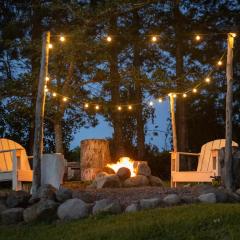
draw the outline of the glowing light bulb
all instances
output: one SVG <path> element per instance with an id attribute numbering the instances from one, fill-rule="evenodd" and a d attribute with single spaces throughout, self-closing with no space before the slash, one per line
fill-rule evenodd
<path id="1" fill-rule="evenodd" d="M 153 36 L 151 40 L 153 41 L 151 42 L 156 42 L 157 41 L 157 37 L 155 36 Z"/>
<path id="2" fill-rule="evenodd" d="M 201 36 L 200 35 L 196 35 L 195 39 L 198 41 L 202 40 L 201 39 Z"/>
<path id="3" fill-rule="evenodd" d="M 206 79 L 205 77 L 205 82 L 209 83 L 210 82 L 210 78 L 208 76 Z"/>
<path id="4" fill-rule="evenodd" d="M 46 78 L 45 78 L 47 82 L 51 79 L 47 76 Z"/>
<path id="5" fill-rule="evenodd" d="M 173 97 L 176 98 L 178 96 L 175 94 L 173 94 Z"/>
<path id="6" fill-rule="evenodd" d="M 183 95 L 183 98 L 186 98 L 187 96 L 187 94 L 185 92 Z"/>
<path id="7" fill-rule="evenodd" d="M 109 35 L 106 40 L 109 42 L 113 41 L 112 40 L 112 39 Z"/>
<path id="8" fill-rule="evenodd" d="M 56 97 L 57 95 L 54 91 L 52 95 L 54 97 Z"/>
<path id="9" fill-rule="evenodd" d="M 53 46 L 50 42 L 48 46 L 50 50 L 51 48 L 52 50 Z"/>
<path id="10" fill-rule="evenodd" d="M 66 102 L 67 101 L 67 97 L 63 97 L 63 101 Z"/>
<path id="11" fill-rule="evenodd" d="M 193 93 L 197 93 L 197 89 L 195 87 L 193 90 Z"/>
<path id="12" fill-rule="evenodd" d="M 162 103 L 163 99 L 162 101 L 162 98 L 160 98 L 158 99 L 159 103 Z"/>
<path id="13" fill-rule="evenodd" d="M 153 106 L 153 102 L 151 100 L 149 103 L 150 106 Z"/>
<path id="14" fill-rule="evenodd" d="M 235 33 L 231 33 L 232 37 L 236 38 L 235 37 L 238 35 Z"/>
<path id="15" fill-rule="evenodd" d="M 48 92 L 48 89 L 46 88 L 43 90 L 46 92 Z"/>
<path id="16" fill-rule="evenodd" d="M 99 105 L 96 105 L 95 108 L 97 110 L 99 110 Z"/>
<path id="17" fill-rule="evenodd" d="M 84 108 L 88 108 L 89 106 L 88 102 L 87 104 L 86 102 L 84 105 Z"/>
<path id="18" fill-rule="evenodd" d="M 221 66 L 223 63 L 220 59 L 217 64 L 219 66 Z"/>
<path id="19" fill-rule="evenodd" d="M 60 36 L 60 39 L 58 39 L 62 42 L 66 41 L 65 40 L 65 37 L 64 36 Z"/>
<path id="20" fill-rule="evenodd" d="M 129 110 L 132 110 L 132 106 L 130 104 L 128 107 Z"/>
<path id="21" fill-rule="evenodd" d="M 117 109 L 119 110 L 117 111 L 119 111 L 123 110 L 122 109 L 121 105 L 120 107 L 119 105 Z"/>
<path id="22" fill-rule="evenodd" d="M 169 93 L 168 95 L 169 97 L 172 96 L 172 93 Z"/>

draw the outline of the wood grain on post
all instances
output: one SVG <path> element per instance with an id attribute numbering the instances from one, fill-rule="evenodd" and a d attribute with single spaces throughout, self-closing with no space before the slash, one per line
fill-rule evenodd
<path id="1" fill-rule="evenodd" d="M 228 35 L 228 44 L 227 57 L 226 72 L 227 84 L 226 105 L 226 119 L 225 126 L 226 124 L 225 132 L 225 136 L 226 140 L 224 166 L 225 164 L 225 176 L 224 181 L 225 179 L 225 187 L 230 190 L 232 189 L 233 178 L 232 177 L 232 125 L 232 103 L 233 95 L 232 91 L 233 81 L 233 52 L 234 38 L 230 32 Z"/>
<path id="2" fill-rule="evenodd" d="M 43 150 L 43 128 L 44 120 L 45 98 L 45 92 L 44 88 L 46 83 L 46 79 L 48 72 L 48 64 L 49 52 L 50 36 L 50 32 L 44 32 L 42 38 L 42 54 L 41 61 L 40 74 L 38 86 L 37 98 L 36 102 L 35 121 L 34 145 L 33 150 L 33 180 L 32 191 L 33 195 L 36 194 L 37 190 L 41 185 L 41 161 Z"/>

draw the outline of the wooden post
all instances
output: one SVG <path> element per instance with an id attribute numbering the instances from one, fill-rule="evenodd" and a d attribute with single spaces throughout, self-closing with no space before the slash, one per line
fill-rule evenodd
<path id="1" fill-rule="evenodd" d="M 41 185 L 41 161 L 43 150 L 43 125 L 44 119 L 45 97 L 45 90 L 44 90 L 46 82 L 46 78 L 48 73 L 48 64 L 49 50 L 50 36 L 50 32 L 44 32 L 42 38 L 42 54 L 41 61 L 40 74 L 38 86 L 38 90 L 36 103 L 35 120 L 34 146 L 33 149 L 33 179 L 32 192 L 33 196 L 36 194 L 38 189 Z"/>
<path id="2" fill-rule="evenodd" d="M 177 152 L 177 137 L 176 128 L 175 113 L 175 109 L 174 98 L 173 94 L 170 94 L 170 110 L 171 118 L 172 130 L 173 146 L 173 151 L 176 152 Z"/>
<path id="3" fill-rule="evenodd" d="M 225 169 L 225 187 L 229 190 L 233 189 L 232 188 L 233 177 L 232 174 L 232 103 L 233 95 L 232 91 L 233 81 L 233 52 L 234 38 L 232 33 L 228 33 L 228 44 L 227 57 L 226 72 L 227 84 L 226 105 L 226 109 L 225 136 L 226 140 L 225 151 L 225 157 L 224 161 Z"/>

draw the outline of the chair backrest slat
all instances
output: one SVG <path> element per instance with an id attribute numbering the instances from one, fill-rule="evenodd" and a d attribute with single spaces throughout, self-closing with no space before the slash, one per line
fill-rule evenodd
<path id="1" fill-rule="evenodd" d="M 225 147 L 225 139 L 216 139 L 218 140 L 211 141 L 207 143 L 202 146 L 199 158 L 198 164 L 197 171 L 202 172 L 206 172 L 211 171 L 213 170 L 212 155 L 212 150 L 219 150 L 224 147 Z M 232 146 L 238 146 L 238 144 L 237 143 L 233 141 L 232 144 Z"/>
<path id="2" fill-rule="evenodd" d="M 11 140 L 3 138 L 0 138 L 0 151 L 3 150 L 21 149 L 21 155 L 19 164 L 21 165 L 21 169 L 30 170 L 30 167 L 25 149 L 19 144 Z M 13 152 L 0 152 L 0 172 L 3 171 L 12 171 L 13 157 Z"/>

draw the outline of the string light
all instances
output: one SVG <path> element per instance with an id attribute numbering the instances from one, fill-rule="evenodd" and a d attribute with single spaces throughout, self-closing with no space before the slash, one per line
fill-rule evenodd
<path id="1" fill-rule="evenodd" d="M 112 40 L 112 39 L 109 35 L 106 40 L 109 42 L 113 41 Z"/>
<path id="2" fill-rule="evenodd" d="M 120 107 L 119 105 L 117 109 L 119 110 L 117 111 L 119 111 L 123 110 L 122 109 L 121 105 Z"/>
<path id="3" fill-rule="evenodd" d="M 183 95 L 183 98 L 186 98 L 187 96 L 187 94 L 185 92 Z"/>
<path id="4" fill-rule="evenodd" d="M 223 63 L 220 59 L 217 64 L 219 66 L 221 66 Z"/>
<path id="5" fill-rule="evenodd" d="M 195 39 L 198 41 L 202 40 L 201 39 L 201 36 L 200 35 L 196 35 Z"/>
<path id="6" fill-rule="evenodd" d="M 96 105 L 95 108 L 97 110 L 99 110 L 99 105 Z"/>
<path id="7" fill-rule="evenodd" d="M 50 80 L 48 76 L 44 79 L 48 82 Z"/>
<path id="8" fill-rule="evenodd" d="M 43 90 L 46 92 L 48 92 L 48 89 L 46 88 Z"/>
<path id="9" fill-rule="evenodd" d="M 150 106 L 153 106 L 153 102 L 151 100 L 149 103 Z"/>
<path id="10" fill-rule="evenodd" d="M 57 95 L 54 91 L 52 95 L 54 97 L 56 97 Z"/>
<path id="11" fill-rule="evenodd" d="M 159 103 L 162 103 L 163 99 L 162 101 L 162 98 L 160 98 L 158 99 Z"/>
<path id="12" fill-rule="evenodd" d="M 238 35 L 236 33 L 231 33 L 232 37 L 234 38 Z"/>
<path id="13" fill-rule="evenodd" d="M 63 101 L 66 102 L 67 101 L 67 97 L 63 97 Z"/>
<path id="14" fill-rule="evenodd" d="M 49 42 L 48 48 L 51 49 L 53 48 L 53 45 L 50 43 Z"/>
<path id="15" fill-rule="evenodd" d="M 175 94 L 173 94 L 173 97 L 176 98 L 178 96 Z"/>
<path id="16" fill-rule="evenodd" d="M 210 78 L 208 76 L 206 79 L 205 77 L 205 82 L 209 83 L 210 82 Z"/>
<path id="17" fill-rule="evenodd" d="M 64 36 L 60 36 L 60 41 L 63 42 L 65 41 L 65 37 Z"/>
<path id="18" fill-rule="evenodd" d="M 84 105 L 84 108 L 88 108 L 89 106 L 88 102 L 87 104 L 86 102 Z"/>
<path id="19" fill-rule="evenodd" d="M 197 93 L 197 89 L 195 87 L 193 90 L 193 93 Z"/>
<path id="20" fill-rule="evenodd" d="M 132 110 L 132 106 L 130 104 L 128 107 L 128 110 Z"/>
<path id="21" fill-rule="evenodd" d="M 153 36 L 151 40 L 153 41 L 151 42 L 156 42 L 157 41 L 157 37 L 155 36 Z"/>
<path id="22" fill-rule="evenodd" d="M 168 95 L 169 97 L 172 96 L 172 93 L 169 93 Z"/>

